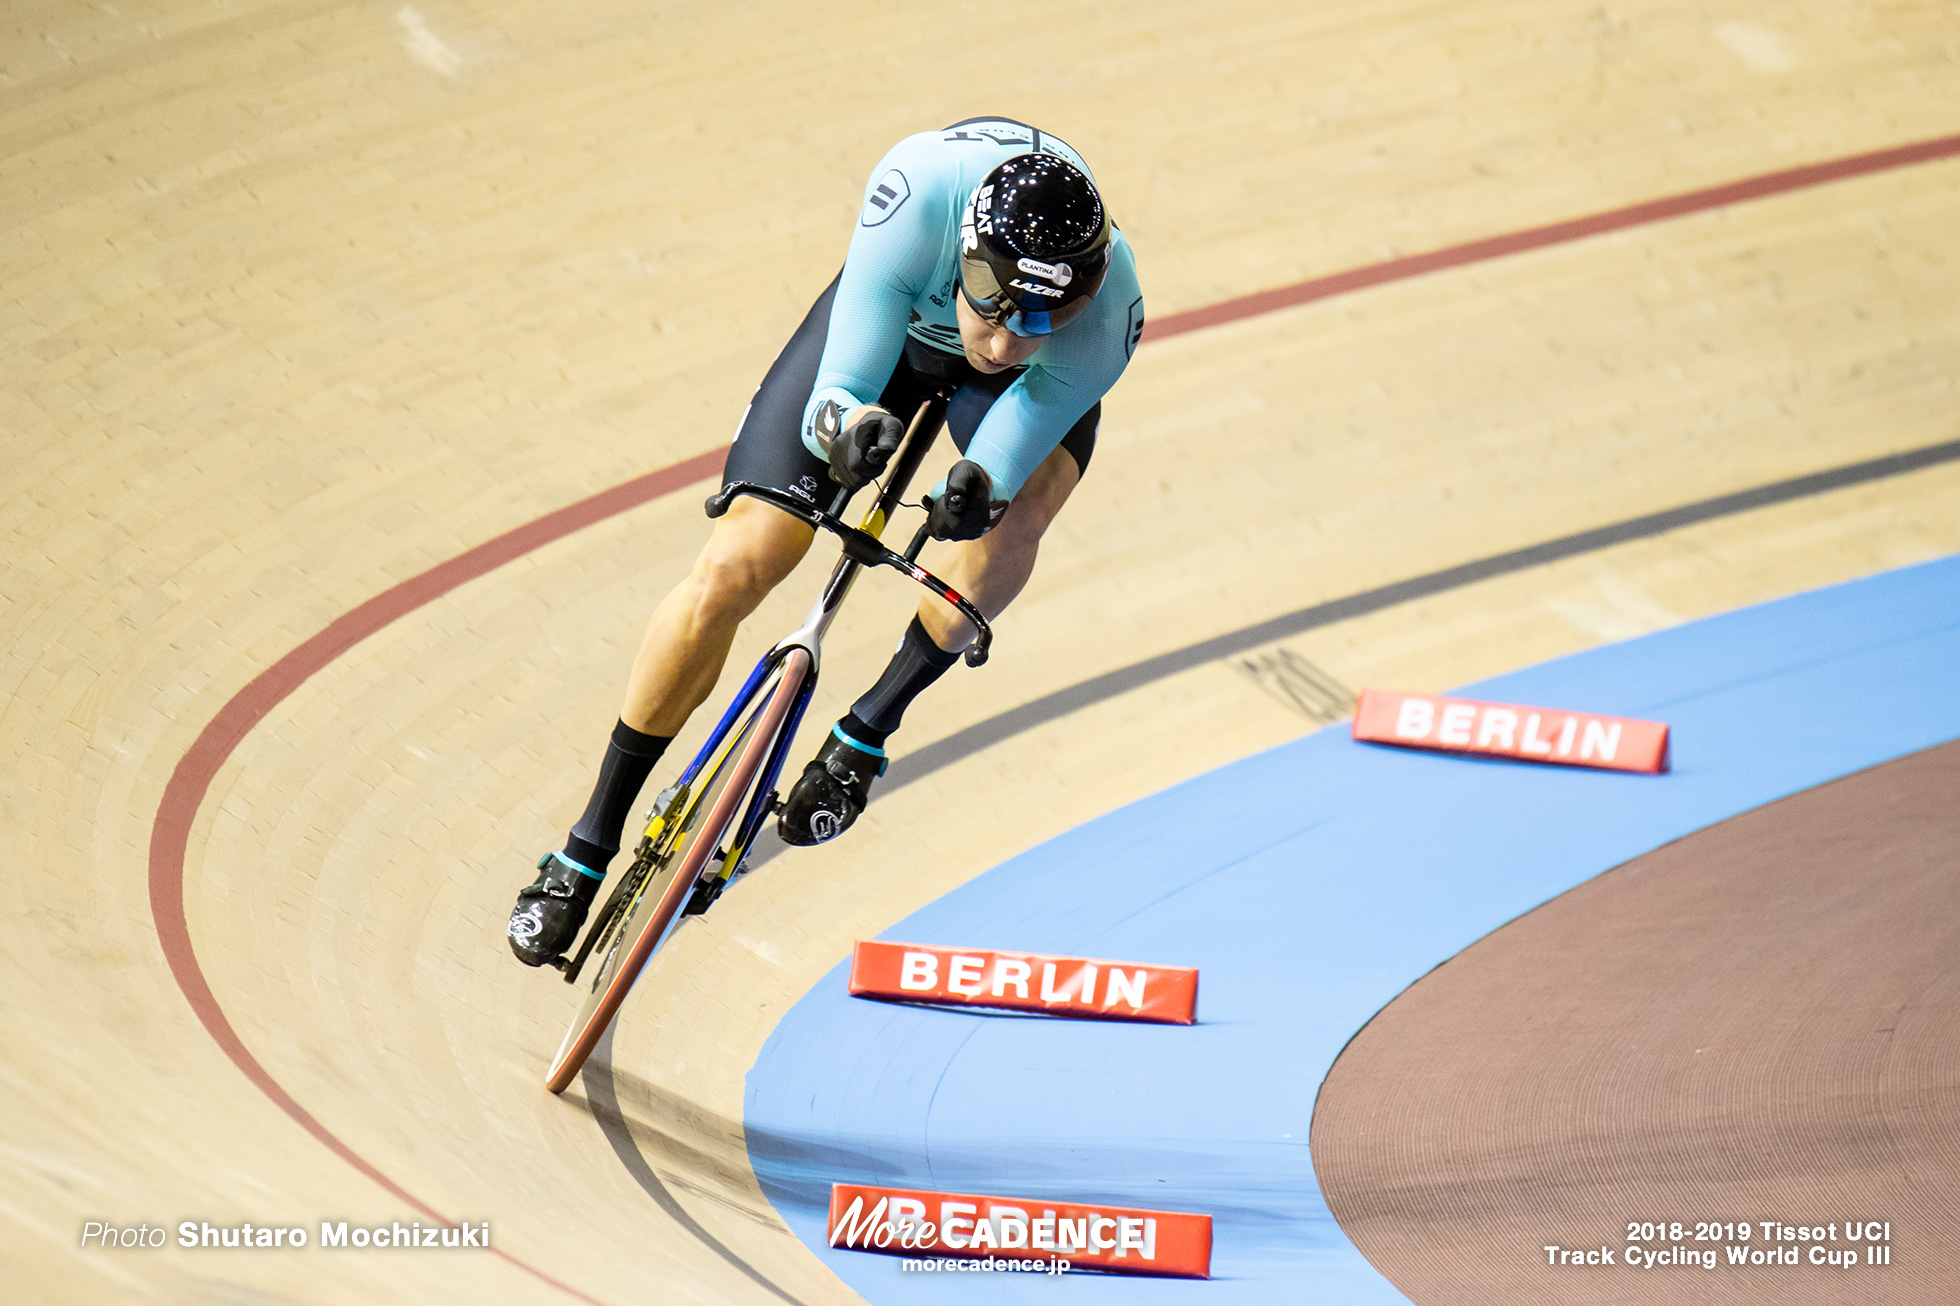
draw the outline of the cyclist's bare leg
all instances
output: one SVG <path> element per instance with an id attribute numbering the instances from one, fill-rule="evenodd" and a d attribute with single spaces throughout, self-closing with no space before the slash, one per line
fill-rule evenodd
<path id="1" fill-rule="evenodd" d="M 754 499 L 738 499 L 717 523 L 688 576 L 669 593 L 651 616 L 629 678 L 620 718 L 629 726 L 651 735 L 673 736 L 714 688 L 739 625 L 800 562 L 814 538 L 814 528 L 778 509 Z"/>
<path id="2" fill-rule="evenodd" d="M 667 595 L 651 618 L 630 676 L 625 702 L 590 802 L 559 854 L 549 854 L 538 863 L 538 879 L 521 891 L 508 928 L 512 949 L 525 964 L 540 966 L 561 955 L 574 941 L 619 844 L 622 827 L 632 801 L 668 742 L 714 687 L 739 624 L 798 563 L 813 540 L 814 529 L 774 507 L 743 499 L 719 520 L 688 576 Z"/>
<path id="3" fill-rule="evenodd" d="M 1035 469 L 995 528 L 982 538 L 956 545 L 950 560 L 934 571 L 954 589 L 974 603 L 990 620 L 1000 614 L 1021 591 L 1032 573 L 1041 539 L 1079 481 L 1080 473 L 1073 457 L 1059 446 Z M 961 650 L 974 638 L 974 629 L 952 606 L 930 596 L 920 604 L 919 620 L 938 647 L 949 652 Z"/>

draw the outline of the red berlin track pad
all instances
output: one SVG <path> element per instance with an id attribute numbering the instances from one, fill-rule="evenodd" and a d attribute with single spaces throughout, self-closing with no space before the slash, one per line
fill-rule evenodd
<path id="1" fill-rule="evenodd" d="M 849 986 L 851 995 L 953 1006 L 991 1007 L 1040 1012 L 1062 1017 L 1131 1020 L 1190 1025 L 1194 1023 L 1198 973 L 1196 969 L 1085 958 L 860 939 L 855 943 Z"/>
<path id="2" fill-rule="evenodd" d="M 1369 689 L 1360 694 L 1351 734 L 1356 740 L 1432 750 L 1590 768 L 1652 774 L 1668 770 L 1670 733 L 1666 723 L 1557 709 Z"/>

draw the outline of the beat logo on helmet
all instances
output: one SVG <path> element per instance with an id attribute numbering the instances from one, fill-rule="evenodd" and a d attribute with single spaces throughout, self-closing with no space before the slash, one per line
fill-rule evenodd
<path id="1" fill-rule="evenodd" d="M 994 188 L 989 184 L 978 188 L 968 202 L 962 216 L 961 234 L 963 255 L 973 253 L 978 249 L 978 235 L 993 235 L 993 222 L 991 210 L 991 201 Z"/>
<path id="2" fill-rule="evenodd" d="M 1044 278 L 1059 287 L 1067 287 L 1073 278 L 1073 269 L 1066 263 L 1051 265 L 1029 258 L 1024 257 L 1019 259 L 1016 266 L 1021 272 Z"/>

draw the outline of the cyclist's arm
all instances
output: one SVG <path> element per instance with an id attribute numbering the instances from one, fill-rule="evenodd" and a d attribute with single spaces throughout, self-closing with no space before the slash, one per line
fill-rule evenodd
<path id="1" fill-rule="evenodd" d="M 1126 243 L 1119 243 L 1110 272 L 1089 314 L 1057 335 L 987 412 L 963 456 L 985 467 L 992 480 L 995 501 L 1010 500 L 1083 415 L 1111 389 L 1127 366 L 1140 335 L 1144 312 L 1133 261 Z M 943 481 L 932 493 L 943 492 Z"/>
<path id="2" fill-rule="evenodd" d="M 864 201 L 832 307 L 829 329 L 813 393 L 804 413 L 802 437 L 807 448 L 820 457 L 826 456 L 814 432 L 815 415 L 826 400 L 836 403 L 847 424 L 858 408 L 876 403 L 902 351 L 913 303 L 935 271 L 948 241 L 945 187 L 934 183 L 941 164 L 928 148 L 937 137 L 920 135 L 901 142 L 876 166 L 866 187 Z"/>

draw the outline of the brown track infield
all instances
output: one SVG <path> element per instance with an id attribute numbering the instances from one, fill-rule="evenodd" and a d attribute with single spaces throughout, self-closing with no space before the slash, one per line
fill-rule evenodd
<path id="1" fill-rule="evenodd" d="M 1960 740 L 1812 789 L 1713 826 L 1599 876 L 1496 931 L 1411 986 L 1353 1039 L 1321 1088 L 1311 1133 L 1315 1166 L 1334 1217 L 1370 1260 L 1419 1306 L 1435 1303 L 1926 1303 L 1960 1301 Z M 1718 1267 L 1625 1265 L 1629 1221 L 1834 1223 L 1890 1221 L 1891 1265 L 1731 1267 L 1717 1243 L 1681 1240 L 1684 1248 L 1718 1250 Z M 1549 1268 L 1545 1245 L 1614 1251 L 1612 1266 Z"/>

